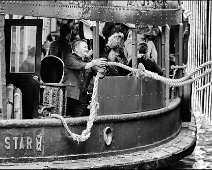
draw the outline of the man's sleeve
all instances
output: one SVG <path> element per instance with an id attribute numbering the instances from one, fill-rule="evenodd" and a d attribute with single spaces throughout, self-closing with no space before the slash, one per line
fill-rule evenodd
<path id="1" fill-rule="evenodd" d="M 85 67 L 87 63 L 85 62 L 78 61 L 76 58 L 71 55 L 70 55 L 66 57 L 65 62 L 66 63 L 64 63 L 66 68 L 68 68 L 78 70 L 85 69 Z"/>

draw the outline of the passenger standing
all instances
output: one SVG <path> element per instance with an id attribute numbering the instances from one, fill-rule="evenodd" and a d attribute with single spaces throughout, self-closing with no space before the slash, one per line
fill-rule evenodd
<path id="1" fill-rule="evenodd" d="M 107 45 L 109 46 L 110 50 L 108 57 L 108 61 L 121 63 L 122 64 L 127 65 L 127 60 L 125 56 L 123 51 L 124 43 L 124 37 L 123 33 L 122 33 L 118 32 L 120 33 L 115 33 L 109 37 Z M 125 76 L 130 73 L 130 72 L 120 67 L 114 66 L 108 66 L 107 76 Z"/>
<path id="2" fill-rule="evenodd" d="M 53 40 L 52 36 L 51 35 L 50 33 L 46 38 L 46 40 L 42 46 L 42 51 L 44 56 L 47 56 L 45 55 L 49 53 L 49 49 L 50 45 Z"/>
<path id="3" fill-rule="evenodd" d="M 157 74 L 162 76 L 164 74 L 162 70 L 157 64 L 154 60 L 148 58 L 146 54 L 147 54 L 148 50 L 148 45 L 144 42 L 140 44 L 140 46 L 138 56 L 138 67 L 140 62 L 141 63 L 144 65 L 145 69 L 150 71 L 153 72 L 157 73 Z M 132 58 L 129 63 L 129 66 L 132 67 Z"/>
<path id="4" fill-rule="evenodd" d="M 147 53 L 147 56 L 151 59 L 153 59 L 157 64 L 158 60 L 158 55 L 157 50 L 154 43 L 147 34 L 146 36 L 146 42 L 148 46 L 148 50 L 149 49 Z"/>
<path id="5" fill-rule="evenodd" d="M 35 56 L 36 48 L 34 47 L 30 48 L 28 51 L 28 55 L 27 57 L 21 65 L 19 69 L 20 72 L 34 72 L 35 70 Z"/>
<path id="6" fill-rule="evenodd" d="M 127 57 L 128 63 L 129 65 L 129 63 L 132 58 L 132 30 L 129 30 L 127 38 L 125 42 L 124 43 L 124 52 L 126 59 Z M 143 40 L 144 38 L 145 37 L 139 34 L 137 34 L 137 45 L 138 43 L 137 48 L 138 51 L 139 49 L 139 43 L 141 43 L 141 42 L 145 40 Z"/>
<path id="7" fill-rule="evenodd" d="M 157 60 L 158 56 L 157 50 L 154 43 L 150 38 L 153 34 L 153 28 L 149 28 L 151 27 L 147 25 L 148 26 L 144 26 L 139 29 L 138 34 L 140 34 L 140 39 L 137 41 L 139 42 L 138 45 L 139 47 L 139 43 L 146 42 L 148 46 L 148 51 L 146 55 L 148 58 L 154 60 L 157 64 Z"/>
<path id="8" fill-rule="evenodd" d="M 65 47 L 69 46 L 69 50 L 71 53 L 71 48 L 69 44 L 69 43 L 71 39 L 72 34 L 70 26 L 66 24 L 63 24 L 60 28 L 60 36 L 58 40 L 53 41 L 50 45 L 49 50 L 49 54 L 47 55 L 53 55 L 58 57 L 62 59 L 62 55 L 64 48 L 67 48 Z"/>
<path id="9" fill-rule="evenodd" d="M 91 79 L 96 73 L 98 71 L 104 73 L 103 69 L 100 68 L 105 67 L 106 63 L 106 59 L 102 58 L 97 59 L 93 60 L 89 57 L 87 57 L 87 56 L 89 52 L 87 42 L 83 40 L 76 40 L 73 44 L 73 53 L 70 53 L 66 58 L 64 62 L 64 74 L 63 83 L 67 85 L 67 107 L 66 114 L 71 116 L 73 117 L 80 116 L 84 116 L 88 105 L 87 100 L 87 89 Z"/>
<path id="10" fill-rule="evenodd" d="M 104 37 L 107 44 L 108 42 L 108 38 L 115 33 L 116 29 L 115 31 L 115 23 L 111 22 L 106 22 L 102 30 L 102 34 Z"/>

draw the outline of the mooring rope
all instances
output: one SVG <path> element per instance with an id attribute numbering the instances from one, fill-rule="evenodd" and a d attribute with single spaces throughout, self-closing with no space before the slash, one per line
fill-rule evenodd
<path id="1" fill-rule="evenodd" d="M 198 76 L 194 78 L 190 78 L 192 76 L 203 68 L 207 66 L 212 64 L 212 60 L 201 65 L 188 75 L 182 78 L 176 79 L 172 79 L 161 76 L 160 76 L 156 73 L 154 73 L 145 69 L 144 66 L 142 69 L 138 69 L 132 68 L 123 64 L 115 62 L 108 62 L 107 61 L 108 65 L 115 66 L 117 66 L 132 72 L 133 73 L 137 76 L 144 76 L 157 80 L 159 80 L 167 84 L 174 86 L 183 86 L 187 84 L 192 83 L 212 72 L 212 68 L 207 70 L 201 75 Z M 78 143 L 81 142 L 85 141 L 89 138 L 91 133 L 91 129 L 93 125 L 93 123 L 97 115 L 97 109 L 99 108 L 99 104 L 97 99 L 98 85 L 100 75 L 99 71 L 95 77 L 93 92 L 91 100 L 91 102 L 88 108 L 90 109 L 90 114 L 88 118 L 87 125 L 86 129 L 82 131 L 81 135 L 71 132 L 65 120 L 61 115 L 55 114 L 51 114 L 51 117 L 60 119 L 62 122 L 69 135 L 68 137 L 78 142 Z"/>
<path id="2" fill-rule="evenodd" d="M 90 108 L 90 114 L 88 118 L 87 125 L 86 129 L 82 131 L 81 135 L 79 135 L 75 133 L 71 132 L 65 120 L 61 115 L 55 114 L 51 114 L 51 117 L 60 119 L 62 122 L 65 128 L 69 134 L 69 136 L 68 137 L 78 142 L 78 143 L 81 142 L 86 141 L 90 136 L 91 132 L 90 132 L 97 114 L 97 109 L 99 108 L 99 104 L 97 100 L 98 84 L 100 75 L 99 71 L 95 77 L 94 83 L 93 92 L 90 105 L 87 107 Z"/>
<path id="3" fill-rule="evenodd" d="M 123 64 L 115 62 L 108 62 L 108 65 L 117 66 L 130 71 L 136 74 L 136 75 L 145 76 L 153 79 L 162 81 L 163 82 L 172 86 L 183 86 L 185 85 L 193 82 L 203 77 L 211 72 L 211 68 L 209 71 L 207 71 L 201 75 L 195 78 L 194 81 L 193 81 L 190 79 L 191 77 L 192 76 L 203 68 L 209 65 L 212 65 L 212 61 L 211 61 L 204 63 L 197 68 L 192 72 L 186 76 L 178 79 L 174 79 L 168 78 L 161 76 L 156 73 L 149 71 L 145 69 L 138 69 L 132 68 Z"/>

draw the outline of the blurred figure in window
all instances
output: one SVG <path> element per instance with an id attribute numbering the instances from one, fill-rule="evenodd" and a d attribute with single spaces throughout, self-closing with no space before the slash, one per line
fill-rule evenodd
<path id="1" fill-rule="evenodd" d="M 36 49 L 37 48 L 33 47 L 29 50 L 28 51 L 28 56 L 24 61 L 19 69 L 19 72 L 34 72 L 35 70 L 35 53 Z"/>

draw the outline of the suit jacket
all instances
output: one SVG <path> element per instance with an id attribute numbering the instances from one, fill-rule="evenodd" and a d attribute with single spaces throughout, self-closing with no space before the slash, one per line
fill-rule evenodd
<path id="1" fill-rule="evenodd" d="M 93 68 L 87 69 L 85 69 L 86 64 L 91 60 L 89 59 L 83 61 L 83 59 L 77 55 L 73 53 L 71 53 L 65 58 L 64 65 L 64 74 L 63 83 L 67 85 L 66 89 L 67 91 L 67 97 L 68 97 L 81 101 L 82 103 L 86 102 L 87 96 L 87 91 L 90 81 L 95 74 L 96 74 L 96 70 L 92 69 Z"/>

